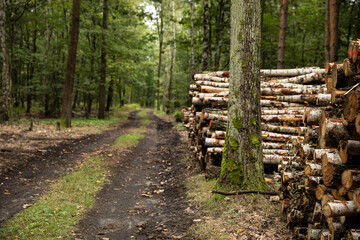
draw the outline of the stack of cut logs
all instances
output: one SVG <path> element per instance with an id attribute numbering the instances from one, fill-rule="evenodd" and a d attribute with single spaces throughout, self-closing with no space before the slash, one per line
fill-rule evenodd
<path id="1" fill-rule="evenodd" d="M 332 95 L 327 93 L 324 77 L 325 69 L 313 68 L 297 68 L 299 69 L 276 70 L 261 70 L 261 98 L 263 159 L 265 170 L 269 172 L 277 171 L 279 164 L 289 162 L 293 155 L 291 142 L 300 134 L 302 139 L 307 138 L 311 139 L 316 136 L 317 128 L 310 128 L 304 127 L 304 121 L 315 121 L 321 114 L 321 110 L 330 103 Z M 217 72 L 202 72 L 192 76 L 195 83 L 190 86 L 190 96 L 192 96 L 192 107 L 183 109 L 185 126 L 189 129 L 189 136 L 191 140 L 192 148 L 203 169 L 210 170 L 215 169 L 219 170 L 224 143 L 227 119 L 227 112 L 229 80 L 229 72 L 225 71 Z"/>
<path id="2" fill-rule="evenodd" d="M 281 163 L 280 172 L 282 179 L 282 184 L 281 188 L 283 200 L 282 205 L 282 211 L 286 213 L 289 227 L 293 227 L 295 235 L 299 238 L 316 239 L 360 239 L 360 110 L 360 85 L 360 40 L 349 42 L 349 58 L 342 63 L 330 63 L 326 68 L 326 77 L 325 77 L 327 93 L 331 95 L 330 103 L 321 111 L 305 110 L 304 119 L 307 135 L 303 137 L 294 138 L 292 142 L 292 150 L 295 156 L 286 163 Z"/>

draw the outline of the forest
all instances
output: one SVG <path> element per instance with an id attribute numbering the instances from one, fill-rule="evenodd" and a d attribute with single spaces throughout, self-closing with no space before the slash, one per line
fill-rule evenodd
<path id="1" fill-rule="evenodd" d="M 360 0 L 97 0 L 0 0 L 0 72 L 0 239 L 300 239 L 360 239 L 360 100 Z"/>
<path id="2" fill-rule="evenodd" d="M 206 0 L 202 1 L 162 0 L 147 1 L 127 0 L 93 1 L 81 1 L 79 33 L 71 105 L 74 114 L 86 117 L 93 115 L 102 118 L 112 107 L 132 103 L 138 103 L 144 106 L 156 107 L 169 113 L 173 112 L 189 103 L 188 88 L 192 73 L 196 71 L 206 70 L 211 71 L 229 69 L 230 20 L 230 0 Z M 8 58 L 0 57 L 2 67 L 2 97 L 7 91 L 9 102 L 4 120 L 15 118 L 25 113 L 29 116 L 48 117 L 60 117 L 65 81 L 73 1 L 67 0 L 56 1 L 48 0 L 13 0 L 2 1 L 3 21 L 2 26 L 6 34 L 2 34 L 2 57 L 6 48 Z M 324 67 L 325 61 L 324 45 L 326 37 L 325 30 L 325 2 L 318 0 L 304 1 L 289 1 L 287 9 L 286 42 L 283 67 L 288 68 L 311 66 Z M 281 1 L 263 1 L 262 22 L 261 68 L 266 69 L 276 68 L 280 26 L 281 8 Z M 344 59 L 349 40 L 360 36 L 360 28 L 358 24 L 360 14 L 360 2 L 356 0 L 336 1 L 336 52 L 334 61 Z M 4 79 L 6 68 L 7 61 L 9 71 L 8 78 Z M 9 87 L 4 87 L 8 81 Z"/>

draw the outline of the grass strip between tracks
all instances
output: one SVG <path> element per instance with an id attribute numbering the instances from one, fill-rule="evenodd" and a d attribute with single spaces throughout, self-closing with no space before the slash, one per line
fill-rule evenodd
<path id="1" fill-rule="evenodd" d="M 0 230 L 0 239 L 68 239 L 74 227 L 79 221 L 86 211 L 90 209 L 95 203 L 96 195 L 102 188 L 105 183 L 108 182 L 108 172 L 106 166 L 106 156 L 96 156 L 90 158 L 80 167 L 73 172 L 65 176 L 50 186 L 49 191 L 44 194 L 38 201 L 23 211 L 16 215 L 2 226 Z M 119 137 L 114 143 L 114 147 L 121 149 L 128 148 L 137 145 L 139 140 L 144 137 L 145 129 L 141 128 L 130 129 L 129 132 Z"/>

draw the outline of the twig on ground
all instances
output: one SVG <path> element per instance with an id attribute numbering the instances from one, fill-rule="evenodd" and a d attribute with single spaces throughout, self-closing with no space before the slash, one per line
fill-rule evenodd
<path id="1" fill-rule="evenodd" d="M 259 190 L 247 190 L 233 191 L 225 192 L 227 191 L 216 190 L 212 190 L 212 193 L 220 194 L 225 195 L 239 195 L 243 194 L 256 193 L 266 195 L 278 195 L 278 193 L 277 192 L 257 191 Z"/>

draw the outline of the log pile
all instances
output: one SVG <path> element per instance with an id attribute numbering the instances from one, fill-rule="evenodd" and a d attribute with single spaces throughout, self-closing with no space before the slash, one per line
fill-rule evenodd
<path id="1" fill-rule="evenodd" d="M 291 143 L 301 135 L 301 139 L 307 138 L 312 139 L 316 134 L 318 127 L 308 128 L 305 124 L 305 116 L 311 121 L 316 122 L 321 114 L 321 110 L 331 102 L 331 94 L 327 94 L 327 90 L 324 77 L 325 70 L 317 68 L 300 68 L 298 69 L 276 70 L 261 70 L 261 93 L 262 133 L 263 160 L 265 169 L 269 172 L 277 171 L 279 165 L 288 163 L 293 155 Z M 204 72 L 193 75 L 194 84 L 191 85 L 189 94 L 192 98 L 192 106 L 183 110 L 185 126 L 189 129 L 189 136 L 194 153 L 203 169 L 209 170 L 220 166 L 225 138 L 227 119 L 227 112 L 229 81 L 229 71 L 219 71 L 217 72 Z"/>
<path id="2" fill-rule="evenodd" d="M 360 239 L 360 113 L 359 108 L 360 86 L 360 40 L 349 42 L 349 58 L 342 63 L 329 63 L 326 68 L 325 82 L 326 86 L 326 93 L 331 95 L 330 101 L 327 106 L 320 111 L 313 112 L 305 110 L 304 123 L 307 127 L 305 137 L 300 136 L 293 139 L 292 150 L 295 156 L 289 160 L 288 164 L 283 164 L 279 169 L 282 181 L 281 189 L 282 205 L 282 211 L 286 214 L 288 225 L 293 228 L 295 235 L 300 239 Z"/>

